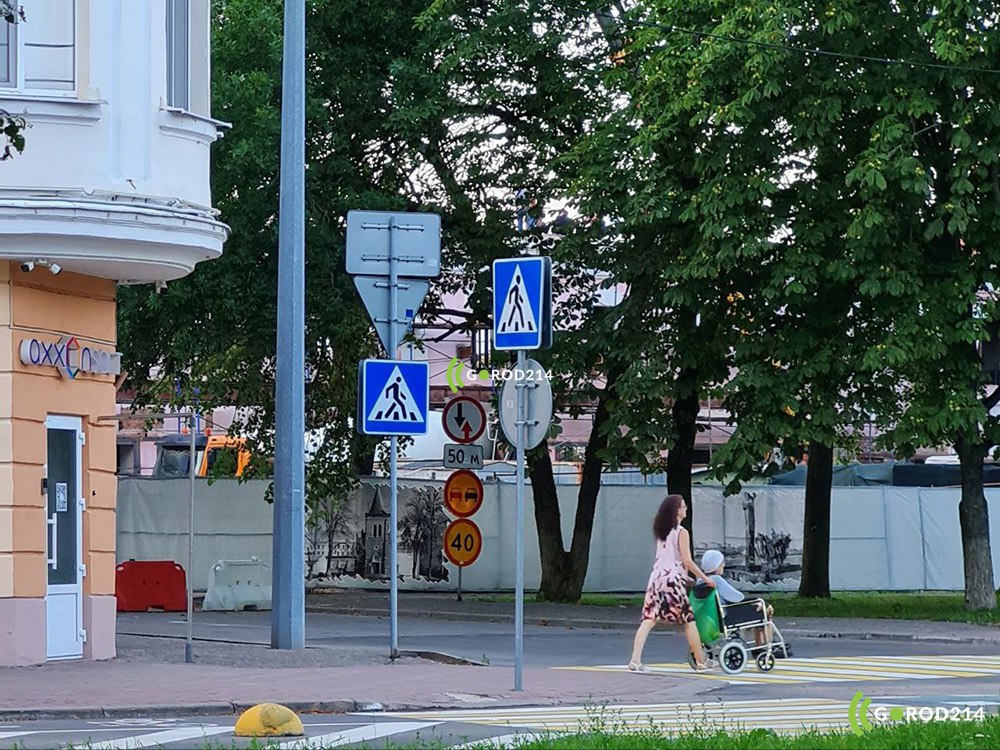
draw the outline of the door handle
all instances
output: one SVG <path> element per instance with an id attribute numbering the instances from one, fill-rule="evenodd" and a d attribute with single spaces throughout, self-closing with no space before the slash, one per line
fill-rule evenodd
<path id="1" fill-rule="evenodd" d="M 47 524 L 51 529 L 51 546 L 52 556 L 47 559 L 47 563 L 53 570 L 57 570 L 58 564 L 57 560 L 58 554 L 58 525 L 57 520 L 58 518 L 56 514 L 52 514 L 47 520 Z"/>

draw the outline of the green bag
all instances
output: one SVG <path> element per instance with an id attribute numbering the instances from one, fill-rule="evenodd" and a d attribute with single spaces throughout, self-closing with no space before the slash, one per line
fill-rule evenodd
<path id="1" fill-rule="evenodd" d="M 688 594 L 689 602 L 694 616 L 697 629 L 703 644 L 711 644 L 717 641 L 721 635 L 721 625 L 718 614 L 719 613 L 718 592 L 714 589 L 709 589 L 707 595 L 704 595 L 704 591 L 707 587 L 698 586 L 690 590 Z"/>

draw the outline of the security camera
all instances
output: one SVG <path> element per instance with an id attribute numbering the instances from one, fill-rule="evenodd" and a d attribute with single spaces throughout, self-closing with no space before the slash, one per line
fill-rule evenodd
<path id="1" fill-rule="evenodd" d="M 61 266 L 55 263 L 51 263 L 49 266 L 49 270 L 53 275 L 57 275 L 62 271 Z"/>
<path id="2" fill-rule="evenodd" d="M 31 261 L 27 261 L 20 264 L 21 271 L 26 273 L 34 270 L 35 263 Z"/>

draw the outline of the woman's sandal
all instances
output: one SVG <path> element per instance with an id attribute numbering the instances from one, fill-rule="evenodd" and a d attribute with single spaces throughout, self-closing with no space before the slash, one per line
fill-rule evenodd
<path id="1" fill-rule="evenodd" d="M 644 672 L 645 670 L 644 666 L 640 663 L 635 663 L 637 662 L 630 661 L 628 665 L 628 671 L 633 672 Z"/>

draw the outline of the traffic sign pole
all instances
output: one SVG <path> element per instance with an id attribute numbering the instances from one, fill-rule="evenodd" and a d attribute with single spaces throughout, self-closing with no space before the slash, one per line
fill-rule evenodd
<path id="1" fill-rule="evenodd" d="M 515 650 L 514 691 L 522 691 L 523 628 L 524 610 L 524 500 L 526 424 L 526 415 L 525 390 L 527 383 L 523 381 L 516 383 L 517 404 L 516 477 L 515 551 Z M 517 350 L 517 371 L 523 370 L 526 357 L 524 350 Z"/>
<path id="2" fill-rule="evenodd" d="M 390 659 L 394 660 L 399 657 L 398 642 L 398 578 L 397 574 L 398 472 L 397 458 L 398 438 L 391 435 L 390 442 L 390 537 L 389 544 L 390 604 Z M 394 360 L 399 345 L 397 317 L 395 313 L 398 299 L 398 273 L 394 241 L 395 217 L 390 217 L 388 233 L 389 263 L 389 308 L 390 312 L 389 331 L 390 346 L 389 357 Z"/>
<path id="3" fill-rule="evenodd" d="M 413 319 L 428 287 L 427 283 L 414 278 L 435 278 L 440 275 L 440 216 L 429 213 L 399 213 L 375 211 L 349 211 L 347 219 L 346 269 L 355 278 L 355 283 L 390 358 L 393 362 L 400 344 L 401 315 L 409 321 Z M 388 396 L 390 387 L 396 391 L 391 400 L 397 405 L 384 412 L 378 410 L 378 402 L 367 404 L 359 415 L 363 433 L 390 435 L 390 517 L 388 566 L 390 579 L 390 659 L 398 659 L 398 434 L 425 434 L 429 410 L 429 381 L 425 374 L 421 379 L 428 392 L 421 418 L 422 431 L 408 429 L 400 432 L 402 422 L 413 422 L 416 412 L 400 416 L 403 403 L 398 389 L 407 387 L 406 377 L 401 371 L 395 383 L 386 385 L 381 397 Z M 386 298 L 377 292 L 387 285 L 388 302 L 383 313 L 378 307 Z M 402 286 L 405 309 L 400 311 L 400 275 L 409 280 Z M 380 282 L 388 276 L 388 285 Z M 397 238 L 397 231 L 405 233 Z M 366 381 L 362 375 L 362 387 Z"/>

